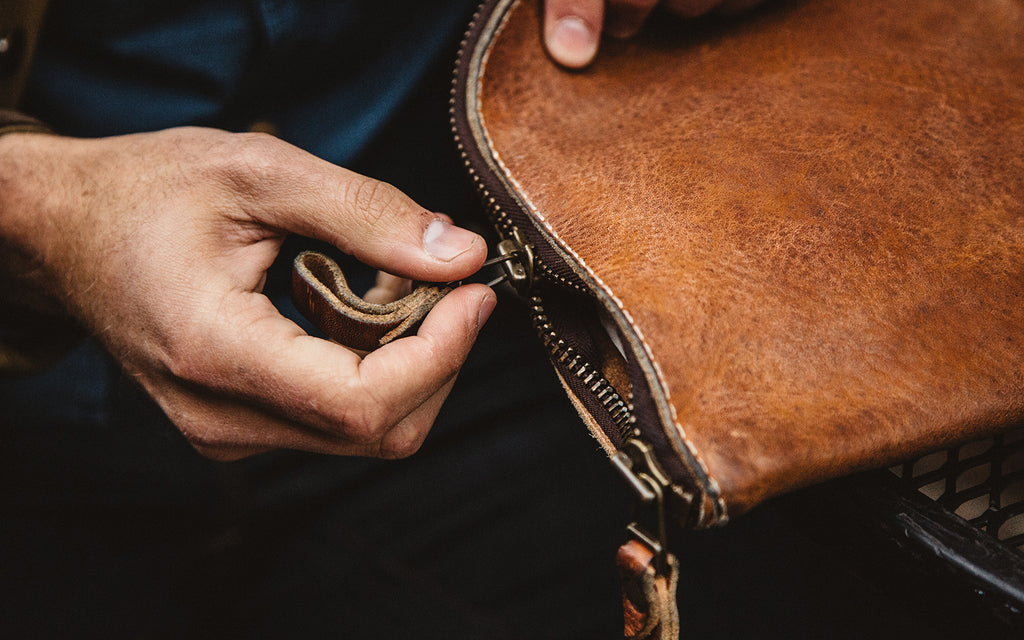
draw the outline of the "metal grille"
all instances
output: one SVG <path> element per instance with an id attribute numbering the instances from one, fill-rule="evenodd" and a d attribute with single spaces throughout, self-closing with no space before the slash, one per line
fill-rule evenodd
<path id="1" fill-rule="evenodd" d="M 1024 423 L 1000 435 L 931 454 L 889 469 L 907 484 L 978 528 L 987 532 L 1007 545 L 1024 554 Z"/>

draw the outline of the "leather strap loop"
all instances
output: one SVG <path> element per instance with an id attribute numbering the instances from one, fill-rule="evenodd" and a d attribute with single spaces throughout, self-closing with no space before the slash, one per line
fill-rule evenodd
<path id="1" fill-rule="evenodd" d="M 664 572 L 657 572 L 655 560 L 656 554 L 649 546 L 637 540 L 630 540 L 619 548 L 616 561 L 622 583 L 623 607 L 625 624 L 624 635 L 627 640 L 677 640 L 680 632 L 676 594 L 678 579 L 678 562 L 673 555 L 666 553 Z"/>
<path id="2" fill-rule="evenodd" d="M 364 351 L 371 351 L 411 332 L 437 302 L 455 288 L 451 285 L 420 284 L 408 295 L 391 303 L 379 304 L 367 302 L 352 292 L 340 268 L 334 260 L 318 252 L 308 251 L 299 254 L 294 261 L 292 284 L 292 299 L 298 310 L 331 339 L 348 347 Z"/>

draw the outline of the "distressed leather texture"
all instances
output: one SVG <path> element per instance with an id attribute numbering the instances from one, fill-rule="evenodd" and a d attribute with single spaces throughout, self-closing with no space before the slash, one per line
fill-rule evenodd
<path id="1" fill-rule="evenodd" d="M 411 332 L 437 302 L 454 288 L 446 285 L 420 284 L 408 295 L 398 300 L 383 304 L 367 302 L 351 291 L 340 267 L 330 258 L 320 252 L 306 251 L 299 254 L 294 261 L 292 273 L 292 298 L 297 309 L 331 339 L 348 347 L 363 351 L 371 351 Z"/>
<path id="2" fill-rule="evenodd" d="M 537 224 L 595 285 L 649 365 L 651 392 L 664 401 L 663 424 L 640 424 L 641 429 L 664 429 L 684 445 L 720 509 L 719 522 L 782 492 L 990 434 L 1024 417 L 1024 3 L 1018 0 L 793 1 L 768 3 L 741 19 L 679 21 L 657 16 L 636 40 L 605 40 L 593 66 L 576 74 L 555 67 L 541 46 L 538 2 L 519 1 L 501 25 L 479 72 L 479 126 L 486 132 L 491 155 Z"/>

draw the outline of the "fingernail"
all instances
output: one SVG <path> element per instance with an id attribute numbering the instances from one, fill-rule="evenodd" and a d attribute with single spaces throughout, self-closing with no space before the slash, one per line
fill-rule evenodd
<path id="1" fill-rule="evenodd" d="M 470 249 L 477 240 L 478 236 L 474 233 L 448 223 L 439 219 L 435 219 L 427 227 L 423 235 L 423 249 L 430 255 L 443 261 L 449 262 Z"/>
<path id="2" fill-rule="evenodd" d="M 482 298 L 478 313 L 477 329 L 479 330 L 489 318 L 496 305 L 496 297 L 493 292 L 489 292 Z"/>
<path id="3" fill-rule="evenodd" d="M 560 64 L 572 68 L 580 68 L 589 64 L 596 54 L 598 45 L 598 36 L 587 24 L 584 20 L 576 16 L 568 16 L 558 20 L 551 32 L 548 47 L 550 53 Z"/>

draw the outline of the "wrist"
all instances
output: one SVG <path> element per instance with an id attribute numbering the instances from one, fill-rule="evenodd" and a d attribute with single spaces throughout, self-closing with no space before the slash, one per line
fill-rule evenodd
<path id="1" fill-rule="evenodd" d="M 48 198 L 38 162 L 41 142 L 52 142 L 55 137 L 43 134 L 52 132 L 39 122 L 12 112 L 0 111 L 0 372 L 8 374 L 37 372 L 55 362 L 81 339 L 84 333 L 52 293 L 42 260 L 41 231 L 51 226 L 41 215 L 39 204 Z"/>
<path id="2" fill-rule="evenodd" d="M 52 224 L 46 212 L 49 208 L 47 202 L 52 194 L 46 183 L 47 166 L 49 162 L 45 160 L 44 136 L 35 131 L 7 129 L 0 129 L 0 298 L 7 300 L 16 282 L 39 271 L 42 266 L 41 258 L 47 253 L 45 239 Z"/>

